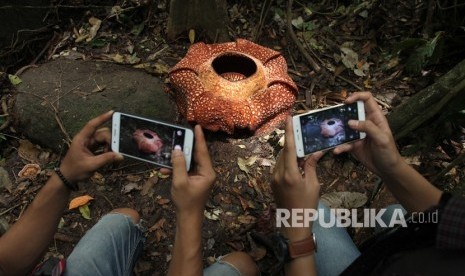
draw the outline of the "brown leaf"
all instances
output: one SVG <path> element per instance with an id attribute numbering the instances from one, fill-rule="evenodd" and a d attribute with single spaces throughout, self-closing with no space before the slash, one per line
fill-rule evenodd
<path id="1" fill-rule="evenodd" d="M 247 209 L 248 205 L 247 201 L 241 196 L 239 196 L 239 197 L 241 204 L 243 210 L 245 211 Z"/>
<path id="2" fill-rule="evenodd" d="M 163 239 L 167 237 L 167 234 L 162 229 L 158 229 L 154 231 L 156 232 L 155 233 L 156 241 L 159 242 Z"/>
<path id="3" fill-rule="evenodd" d="M 164 205 L 170 202 L 171 201 L 170 199 L 162 198 L 158 198 L 156 201 L 156 203 L 160 205 Z"/>
<path id="4" fill-rule="evenodd" d="M 141 187 L 136 183 L 128 183 L 127 185 L 123 186 L 122 190 L 120 191 L 124 194 L 130 193 L 131 191 L 136 190 L 141 190 Z"/>
<path id="5" fill-rule="evenodd" d="M 129 175 L 125 177 L 127 178 L 126 179 L 131 182 L 137 182 L 141 180 L 142 180 L 142 176 L 138 175 Z"/>
<path id="6" fill-rule="evenodd" d="M 84 205 L 90 203 L 88 202 L 94 199 L 94 198 L 88 195 L 82 195 L 84 196 L 79 196 L 71 200 L 69 206 L 69 210 L 76 208 L 77 208 Z"/>
<path id="7" fill-rule="evenodd" d="M 158 229 L 162 229 L 166 220 L 165 218 L 160 218 L 154 225 L 149 228 L 149 231 L 152 232 Z"/>
<path id="8" fill-rule="evenodd" d="M 147 180 L 144 184 L 142 188 L 141 193 L 142 196 L 149 195 L 153 195 L 153 188 L 156 183 L 157 185 L 158 180 L 158 178 L 157 176 L 153 176 L 148 179 Z"/>
<path id="9" fill-rule="evenodd" d="M 106 184 L 105 183 L 105 179 L 103 175 L 100 173 L 96 172 L 92 175 L 91 180 L 91 182 L 95 184 L 102 185 Z"/>
<path id="10" fill-rule="evenodd" d="M 26 160 L 32 163 L 39 163 L 39 159 L 38 157 L 41 151 L 33 145 L 30 141 L 26 140 L 21 140 L 19 141 L 20 145 L 18 149 L 18 154 L 21 158 Z"/>
<path id="11" fill-rule="evenodd" d="M 30 164 L 26 164 L 18 174 L 19 177 L 24 178 L 30 179 L 32 180 L 36 178 L 36 177 L 40 172 L 40 166 L 37 164 L 32 163 Z"/>
<path id="12" fill-rule="evenodd" d="M 256 220 L 257 219 L 253 216 L 249 215 L 239 215 L 238 217 L 238 221 L 243 224 L 251 224 L 255 222 Z"/>

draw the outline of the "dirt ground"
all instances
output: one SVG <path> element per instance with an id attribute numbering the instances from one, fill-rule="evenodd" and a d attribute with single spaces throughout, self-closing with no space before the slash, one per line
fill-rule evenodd
<path id="1" fill-rule="evenodd" d="M 301 56 L 293 42 L 286 35 L 284 23 L 272 16 L 264 22 L 258 43 L 282 52 L 288 62 L 290 74 L 301 91 L 294 109 L 294 114 L 342 102 L 349 91 L 372 90 L 386 114 L 409 96 L 432 83 L 435 76 L 444 73 L 449 67 L 445 65 L 432 68 L 429 75 L 412 77 L 404 75 L 402 62 L 387 70 L 383 67 L 391 60 L 383 59 L 383 51 L 397 40 L 396 36 L 408 35 L 421 23 L 407 20 L 415 16 L 414 11 L 401 7 L 384 7 L 384 11 L 374 11 L 369 18 L 350 14 L 343 16 L 317 14 L 312 17 L 318 27 L 308 45 L 315 43 L 320 64 L 331 69 L 316 73 Z M 233 138 L 221 133 L 207 133 L 207 139 L 217 178 L 206 208 L 203 232 L 204 262 L 207 266 L 217 257 L 235 250 L 246 251 L 257 260 L 263 275 L 276 274 L 274 254 L 260 241 L 267 241 L 274 229 L 273 219 L 275 207 L 270 187 L 270 177 L 281 146 L 282 131 L 282 127 L 262 137 Z M 137 275 L 163 275 L 167 271 L 174 239 L 175 215 L 170 196 L 170 179 L 159 174 L 157 168 L 142 162 L 127 160 L 99 170 L 91 179 L 80 184 L 81 190 L 71 196 L 90 195 L 95 199 L 90 203 L 91 219 L 85 219 L 78 210 L 65 211 L 62 222 L 46 256 L 67 256 L 80 238 L 102 215 L 117 207 L 130 207 L 139 211 L 147 228 L 147 240 L 143 254 L 135 269 Z M 166 7 L 159 7 L 156 12 L 148 14 L 143 32 L 135 36 L 125 25 L 112 19 L 104 21 L 94 40 L 88 43 L 75 41 L 80 31 L 89 29 L 88 19 L 92 15 L 103 19 L 104 15 L 89 14 L 73 26 L 62 30 L 40 62 L 44 63 L 55 55 L 69 56 L 87 59 L 102 59 L 137 67 L 165 81 L 168 69 L 184 56 L 190 44 L 187 35 L 175 41 L 165 41 L 164 35 L 167 13 Z M 29 139 L 16 131 L 13 124 L 5 130 L 6 140 L 1 145 L 0 166 L 6 170 L 13 184 L 10 191 L 5 189 L 0 196 L 0 218 L 3 224 L 12 224 L 19 217 L 45 182 L 60 153 L 18 141 Z M 362 193 L 369 199 L 362 207 L 381 208 L 396 201 L 375 176 L 349 155 L 333 156 L 329 153 L 320 162 L 318 170 L 322 194 L 346 191 Z M 432 179 L 460 154 L 465 144 L 465 129 L 460 124 L 450 137 L 420 148 L 414 139 L 399 141 L 399 148 L 409 162 L 427 178 Z M 259 24 L 260 4 L 241 3 L 230 7 L 231 33 L 234 37 L 253 39 L 254 26 Z M 338 47 L 347 41 L 371 66 L 365 78 L 358 76 L 333 59 L 334 54 L 340 54 Z M 453 190 L 463 184 L 463 162 L 451 169 L 442 181 L 437 184 L 440 188 Z M 19 179 L 18 172 L 32 159 L 45 164 L 35 180 Z M 371 235 L 371 229 L 347 229 L 358 245 Z M 305 14 L 302 7 L 295 7 L 294 17 Z M 7 100 L 14 98 L 14 87 L 9 87 Z M 382 24 L 376 20 L 377 16 L 389 20 Z M 136 53 L 139 60 L 127 60 Z M 333 25 L 331 32 L 321 27 Z M 195 41 L 203 41 L 200 34 Z M 303 34 L 298 32 L 299 38 L 304 39 Z M 118 52 L 124 60 L 115 56 Z"/>

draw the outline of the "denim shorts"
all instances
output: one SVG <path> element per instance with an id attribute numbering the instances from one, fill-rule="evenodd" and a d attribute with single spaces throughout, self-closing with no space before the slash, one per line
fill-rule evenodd
<path id="1" fill-rule="evenodd" d="M 117 213 L 111 213 L 102 217 L 97 224 L 90 229 L 78 243 L 66 261 L 66 267 L 64 275 L 71 276 L 77 275 L 90 276 L 99 275 L 106 276 L 133 275 L 133 268 L 143 250 L 143 244 L 145 241 L 144 233 L 145 229 L 139 224 L 134 224 L 131 218 L 125 215 Z M 229 263 L 222 261 L 220 257 L 215 263 L 204 270 L 204 275 L 208 276 L 217 275 L 240 276 L 239 270 Z"/>
<path id="2" fill-rule="evenodd" d="M 102 217 L 97 224 L 90 229 L 78 243 L 66 261 L 66 267 L 64 275 L 81 275 L 85 276 L 94 275 L 100 275 L 104 276 L 113 275 L 117 276 L 122 275 L 132 275 L 134 266 L 138 259 L 143 249 L 143 244 L 145 241 L 144 230 L 140 224 L 134 224 L 131 218 L 125 215 L 117 213 L 111 213 Z"/>
<path id="3" fill-rule="evenodd" d="M 241 276 L 241 274 L 238 269 L 231 264 L 222 260 L 223 256 L 218 258 L 218 259 L 215 263 L 208 267 L 203 271 L 203 275 L 206 276 L 214 276 L 218 275 L 233 276 Z"/>

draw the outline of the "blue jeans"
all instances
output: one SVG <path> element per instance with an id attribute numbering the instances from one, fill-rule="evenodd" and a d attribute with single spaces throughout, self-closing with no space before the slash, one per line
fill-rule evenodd
<path id="1" fill-rule="evenodd" d="M 134 266 L 138 259 L 143 249 L 143 244 L 145 240 L 141 226 L 132 222 L 131 218 L 125 215 L 117 213 L 111 213 L 102 217 L 99 222 L 90 229 L 79 242 L 67 259 L 65 274 L 70 276 L 79 275 L 87 276 L 91 275 L 95 276 L 100 275 L 105 276 L 110 275 L 114 276 L 125 275 L 132 275 Z"/>
<path id="2" fill-rule="evenodd" d="M 316 237 L 318 248 L 315 256 L 318 275 L 323 276 L 332 276 L 341 274 L 361 253 L 360 252 L 347 232 L 345 228 L 336 226 L 328 228 L 324 228 L 319 224 L 318 220 L 314 222 L 312 230 Z M 381 217 L 381 220 L 388 225 L 395 209 L 402 209 L 404 214 L 406 213 L 405 209 L 399 204 L 387 206 L 386 210 Z M 330 210 L 325 204 L 319 202 L 318 209 L 324 211 L 324 221 L 329 223 L 331 215 Z M 374 231 L 382 230 L 377 226 Z"/>
<path id="3" fill-rule="evenodd" d="M 122 214 L 112 213 L 104 216 L 95 226 L 91 228 L 79 242 L 67 260 L 65 275 L 131 275 L 135 264 L 143 249 L 143 244 L 145 240 L 142 227 L 134 224 L 130 218 Z M 316 236 L 319 250 L 315 253 L 318 275 L 338 275 L 361 254 L 344 227 L 335 227 L 325 228 L 318 224 L 318 219 L 313 226 L 313 232 Z M 204 270 L 204 276 L 217 275 L 240 276 L 240 272 L 232 265 L 219 259 L 218 261 Z M 402 208 L 399 204 L 389 206 L 381 218 L 388 225 L 394 209 Z M 318 208 L 324 211 L 324 221 L 329 223 L 331 214 L 329 208 L 320 202 Z"/>
<path id="4" fill-rule="evenodd" d="M 132 275 L 134 266 L 138 259 L 143 249 L 143 245 L 145 238 L 143 234 L 144 230 L 139 224 L 135 225 L 129 217 L 125 215 L 117 213 L 111 213 L 102 217 L 99 222 L 88 231 L 76 246 L 66 261 L 66 265 L 65 276 L 81 275 L 86 276 L 109 276 Z M 218 261 L 209 267 L 204 271 L 204 275 L 208 276 L 213 275 L 221 275 L 240 276 L 239 270 L 232 265 L 223 261 L 219 257 Z"/>

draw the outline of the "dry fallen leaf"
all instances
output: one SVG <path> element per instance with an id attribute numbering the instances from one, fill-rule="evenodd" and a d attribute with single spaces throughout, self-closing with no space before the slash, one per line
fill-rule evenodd
<path id="1" fill-rule="evenodd" d="M 88 202 L 94 199 L 94 198 L 88 195 L 82 195 L 84 196 L 79 196 L 71 200 L 69 206 L 69 210 L 74 209 L 87 204 L 90 203 Z"/>
<path id="2" fill-rule="evenodd" d="M 357 192 L 348 192 L 345 191 L 341 192 L 333 192 L 321 195 L 321 201 L 331 208 L 344 208 L 349 209 L 358 208 L 362 206 L 366 203 L 368 199 L 366 194 L 361 193 Z"/>
<path id="3" fill-rule="evenodd" d="M 24 178 L 31 179 L 35 179 L 36 177 L 40 172 L 40 167 L 38 164 L 34 164 L 30 163 L 32 164 L 26 164 L 18 174 L 19 177 Z"/>
<path id="4" fill-rule="evenodd" d="M 153 195 L 153 189 L 154 185 L 158 182 L 158 178 L 155 174 L 155 176 L 153 176 L 148 179 L 145 182 L 142 188 L 141 193 L 142 196 L 149 195 L 149 196 Z"/>
<path id="5" fill-rule="evenodd" d="M 249 215 L 239 215 L 238 217 L 238 221 L 243 224 L 251 224 L 255 222 L 256 220 L 257 219 L 253 216 Z"/>
<path id="6" fill-rule="evenodd" d="M 207 219 L 212 220 L 214 221 L 219 220 L 220 217 L 219 217 L 222 212 L 220 209 L 215 209 L 210 212 L 206 210 L 204 210 L 204 215 Z"/>
<path id="7" fill-rule="evenodd" d="M 38 157 L 40 153 L 40 150 L 35 147 L 30 141 L 26 140 L 21 140 L 19 141 L 20 145 L 18 149 L 18 154 L 21 158 L 26 160 L 32 163 L 38 163 Z"/>
<path id="8" fill-rule="evenodd" d="M 157 242 L 159 242 L 163 239 L 167 237 L 167 234 L 163 230 L 166 220 L 165 218 L 161 218 L 151 227 L 149 229 L 150 232 L 154 232 L 155 236 Z"/>
<path id="9" fill-rule="evenodd" d="M 171 201 L 170 199 L 162 198 L 161 197 L 157 199 L 156 202 L 156 203 L 160 205 L 164 205 L 170 202 Z"/>
<path id="10" fill-rule="evenodd" d="M 102 21 L 99 19 L 94 17 L 90 17 L 88 21 L 91 25 L 91 27 L 89 31 L 89 35 L 86 39 L 86 42 L 88 42 L 92 40 L 96 35 L 99 29 L 100 29 L 101 23 Z"/>

